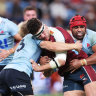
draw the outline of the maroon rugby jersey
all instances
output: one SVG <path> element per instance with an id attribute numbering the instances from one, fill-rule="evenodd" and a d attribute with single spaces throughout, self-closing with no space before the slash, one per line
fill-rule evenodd
<path id="1" fill-rule="evenodd" d="M 69 66 L 70 61 L 72 61 L 74 59 L 83 59 L 88 57 L 88 55 L 82 50 L 80 50 L 80 53 L 78 55 L 74 53 L 76 52 L 70 50 L 68 51 L 67 52 L 67 57 L 65 65 L 60 67 L 58 73 L 60 74 L 58 75 L 64 76 L 65 72 L 64 73 L 65 69 Z M 60 27 L 55 27 L 59 30 L 60 30 L 65 38 L 65 43 L 74 43 L 74 41 L 72 37 L 71 37 L 69 33 L 62 28 Z"/>
<path id="2" fill-rule="evenodd" d="M 78 55 L 74 53 L 76 52 L 74 52 L 70 50 L 71 51 L 67 51 L 67 55 L 66 64 L 64 66 L 60 67 L 58 73 L 60 74 L 58 75 L 64 76 L 65 71 L 64 73 L 64 71 L 66 68 L 67 67 L 68 67 L 70 61 L 74 59 L 80 59 L 87 58 L 87 54 L 83 51 L 81 50 L 79 54 Z M 65 43 L 74 43 L 74 40 L 73 39 L 67 31 L 60 27 L 54 27 L 57 29 L 61 32 L 65 39 Z M 54 58 L 55 57 L 55 53 L 44 49 L 43 48 L 41 56 L 47 56 L 51 58 Z M 50 35 L 50 41 L 55 42 L 55 39 L 53 35 Z M 58 38 L 59 38 L 59 37 L 58 36 Z"/>

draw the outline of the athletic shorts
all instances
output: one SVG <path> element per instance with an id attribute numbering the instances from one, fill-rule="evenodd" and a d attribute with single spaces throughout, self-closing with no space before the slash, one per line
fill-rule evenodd
<path id="1" fill-rule="evenodd" d="M 96 81 L 96 65 L 91 65 L 93 66 L 84 66 L 75 71 L 75 72 L 67 74 L 68 75 L 64 76 L 63 88 L 63 92 L 77 90 L 84 90 L 84 85 L 85 85 L 91 82 Z"/>
<path id="2" fill-rule="evenodd" d="M 8 94 L 12 93 L 12 94 L 16 93 L 23 94 L 20 96 L 27 95 L 33 95 L 33 92 L 30 78 L 26 73 L 22 72 L 12 69 L 3 69 L 0 74 L 0 93 L 4 94 Z"/>

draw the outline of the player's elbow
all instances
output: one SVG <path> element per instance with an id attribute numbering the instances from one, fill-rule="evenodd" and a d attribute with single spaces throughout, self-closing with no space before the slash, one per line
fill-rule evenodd
<path id="1" fill-rule="evenodd" d="M 57 52 L 55 59 L 55 60 L 58 64 L 60 66 L 66 65 L 65 64 L 67 56 L 66 53 L 67 52 L 59 54 Z"/>

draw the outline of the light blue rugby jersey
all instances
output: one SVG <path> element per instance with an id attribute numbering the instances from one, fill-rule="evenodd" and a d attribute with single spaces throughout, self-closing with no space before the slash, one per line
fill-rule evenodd
<path id="1" fill-rule="evenodd" d="M 7 50 L 13 47 L 14 45 L 14 40 L 13 36 L 17 34 L 18 32 L 18 28 L 16 24 L 9 20 L 5 18 L 0 17 L 0 49 L 6 49 Z M 0 65 L 6 65 L 7 64 L 12 60 L 13 54 L 7 57 L 7 58 L 0 62 Z"/>
<path id="2" fill-rule="evenodd" d="M 96 44 L 96 32 L 89 29 L 86 29 L 86 34 L 83 39 L 82 43 L 83 45 L 82 50 L 88 54 L 88 56 L 92 55 L 94 52 L 92 50 L 92 46 Z M 74 38 L 72 34 L 70 34 L 76 43 L 77 40 Z M 77 53 L 78 55 L 78 52 L 74 52 Z M 74 51 L 73 49 L 72 51 Z M 76 51 L 76 50 L 75 49 L 75 51 Z"/>
<path id="3" fill-rule="evenodd" d="M 14 54 L 12 61 L 7 65 L 6 66 L 4 69 L 15 69 L 19 71 L 24 72 L 30 76 L 30 73 L 32 73 L 32 64 L 30 63 L 30 59 L 32 59 L 36 62 L 38 59 L 40 55 L 41 51 L 40 47 L 38 46 L 41 41 L 39 40 L 32 39 L 32 35 L 30 34 L 29 34 L 25 36 L 21 41 Z"/>
<path id="4" fill-rule="evenodd" d="M 86 31 L 87 33 L 84 38 L 82 42 L 83 46 L 83 48 L 82 48 L 89 56 L 94 53 L 92 50 L 92 46 L 96 44 L 96 32 L 88 29 Z"/>

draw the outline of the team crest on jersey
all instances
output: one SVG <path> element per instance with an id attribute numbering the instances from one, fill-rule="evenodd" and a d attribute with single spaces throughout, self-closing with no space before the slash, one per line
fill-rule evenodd
<path id="1" fill-rule="evenodd" d="M 50 30 L 50 33 L 52 36 L 54 32 Z"/>
<path id="2" fill-rule="evenodd" d="M 0 30 L 0 34 L 3 34 L 4 33 L 3 29 L 1 32 Z"/>
<path id="3" fill-rule="evenodd" d="M 87 47 L 91 46 L 89 45 L 91 44 L 87 43 Z"/>
<path id="4" fill-rule="evenodd" d="M 85 75 L 83 74 L 81 74 L 80 76 L 81 80 Z"/>

